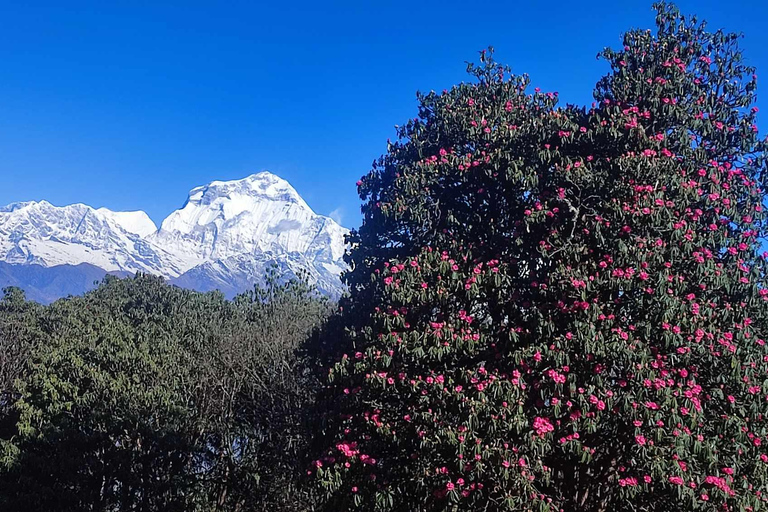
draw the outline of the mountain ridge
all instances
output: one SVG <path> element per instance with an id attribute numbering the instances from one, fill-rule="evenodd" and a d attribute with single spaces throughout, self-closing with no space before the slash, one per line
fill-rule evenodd
<path id="1" fill-rule="evenodd" d="M 0 207 L 0 262 L 13 266 L 64 267 L 69 276 L 74 275 L 71 268 L 85 263 L 106 273 L 130 274 L 144 272 L 160 275 L 175 284 L 196 289 L 215 289 L 217 283 L 229 297 L 263 281 L 267 265 L 277 265 L 279 272 L 289 277 L 303 272 L 325 293 L 338 297 L 343 289 L 338 276 L 344 267 L 345 235 L 348 231 L 329 217 L 316 214 L 287 181 L 266 170 L 238 180 L 224 181 L 217 180 L 191 189 L 182 207 L 169 214 L 158 227 L 144 211 L 113 211 L 107 208 L 94 208 L 83 203 L 55 206 L 45 200 L 18 202 Z M 18 281 L 6 267 L 0 286 L 7 286 L 10 281 Z M 89 266 L 89 276 L 95 274 Z"/>

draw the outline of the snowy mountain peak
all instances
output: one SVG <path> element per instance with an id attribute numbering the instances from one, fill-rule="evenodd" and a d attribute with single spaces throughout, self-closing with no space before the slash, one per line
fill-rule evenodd
<path id="1" fill-rule="evenodd" d="M 326 255 L 330 259 L 340 259 L 343 254 L 343 236 L 346 231 L 331 219 L 315 214 L 288 182 L 269 172 L 261 172 L 240 180 L 228 181 L 214 181 L 207 185 L 193 189 L 183 207 L 172 213 L 163 221 L 160 231 L 149 238 L 164 246 L 178 249 L 177 256 L 188 261 L 191 266 L 212 259 L 224 259 L 238 254 L 265 251 L 277 253 L 305 253 L 324 249 L 331 251 Z"/>
<path id="2" fill-rule="evenodd" d="M 47 266 L 88 263 L 108 271 L 160 271 L 160 259 L 155 251 L 147 247 L 142 236 L 155 230 L 154 225 L 144 212 L 116 212 L 106 209 L 96 210 L 84 204 L 75 204 L 59 207 L 45 201 L 30 201 L 12 204 L 0 209 L 0 261 L 15 264 L 36 264 Z"/>
<path id="3" fill-rule="evenodd" d="M 163 221 L 160 230 L 143 211 L 121 212 L 79 204 L 57 207 L 45 201 L 19 202 L 0 208 L 0 261 L 16 265 L 39 265 L 46 267 L 87 263 L 106 271 L 148 272 L 164 276 L 184 286 L 200 289 L 218 288 L 232 293 L 243 290 L 244 283 L 254 283 L 263 278 L 267 266 L 276 264 L 290 275 L 303 268 L 323 290 L 336 294 L 341 290 L 339 274 L 345 266 L 343 262 L 346 230 L 330 218 L 316 214 L 287 181 L 269 172 L 261 172 L 238 180 L 213 182 L 191 190 L 182 208 L 173 212 Z"/>
<path id="4" fill-rule="evenodd" d="M 207 203 L 221 197 L 243 196 L 256 197 L 263 200 L 300 203 L 305 207 L 309 208 L 301 197 L 291 185 L 285 180 L 267 171 L 263 171 L 238 180 L 224 181 L 213 181 L 206 185 L 194 188 L 190 191 L 188 201 Z"/>
<path id="5" fill-rule="evenodd" d="M 224 181 L 214 181 L 203 187 L 196 187 L 190 194 L 205 190 L 212 194 L 240 193 L 244 194 L 255 195 L 265 199 L 300 202 L 305 204 L 303 200 L 296 191 L 287 181 L 268 171 L 262 171 L 238 180 Z"/>
<path id="6" fill-rule="evenodd" d="M 264 171 L 239 180 L 225 181 L 214 181 L 206 185 L 194 188 L 189 193 L 188 198 L 182 209 L 172 213 L 162 222 L 161 230 L 169 232 L 191 233 L 198 226 L 229 221 L 244 213 L 254 213 L 255 206 L 276 203 L 283 205 L 295 205 L 310 212 L 310 208 L 287 181 L 269 172 Z"/>
<path id="7" fill-rule="evenodd" d="M 157 231 L 157 227 L 147 214 L 143 211 L 129 211 L 115 212 L 103 207 L 96 210 L 98 214 L 110 219 L 125 230 L 130 233 L 136 234 L 141 237 L 145 237 Z"/>
<path id="8" fill-rule="evenodd" d="M 17 202 L 11 203 L 5 206 L 0 207 L 0 213 L 8 213 L 16 211 L 24 208 L 30 206 L 37 204 L 37 202 L 33 201 L 26 201 L 24 202 Z"/>

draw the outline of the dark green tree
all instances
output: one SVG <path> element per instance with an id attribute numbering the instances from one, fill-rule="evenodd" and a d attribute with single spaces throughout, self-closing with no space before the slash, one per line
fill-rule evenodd
<path id="1" fill-rule="evenodd" d="M 306 447 L 316 428 L 313 405 L 318 383 L 310 369 L 314 361 L 297 353 L 316 332 L 333 309 L 330 301 L 320 295 L 303 279 L 284 281 L 272 270 L 266 279 L 267 285 L 235 298 L 234 304 L 241 319 L 236 323 L 230 322 L 232 332 L 204 351 L 208 355 L 199 367 L 208 393 L 220 397 L 212 402 L 212 410 L 205 414 L 215 422 L 210 429 L 214 434 L 208 442 L 214 451 L 210 490 L 216 503 L 227 504 L 227 510 L 265 510 L 304 511 L 309 509 L 315 494 L 303 484 L 300 477 L 307 467 Z"/>
<path id="2" fill-rule="evenodd" d="M 490 51 L 468 69 L 474 80 L 440 93 L 419 94 L 419 115 L 398 129 L 398 139 L 359 183 L 365 222 L 351 237 L 350 297 L 341 304 L 347 330 L 329 377 L 324 451 L 313 468 L 326 495 L 325 510 L 669 511 L 674 510 L 766 510 L 767 473 L 768 357 L 768 287 L 764 254 L 766 161 L 765 144 L 757 139 L 754 70 L 743 63 L 736 35 L 713 31 L 667 4 L 657 4 L 657 31 L 633 30 L 624 35 L 622 49 L 601 52 L 611 71 L 597 84 L 593 107 L 557 106 L 557 94 L 528 90 L 530 81 L 493 62 Z"/>
<path id="3" fill-rule="evenodd" d="M 19 396 L 15 387 L 16 380 L 23 377 L 28 359 L 33 349 L 38 330 L 37 325 L 40 310 L 40 306 L 35 303 L 26 301 L 23 291 L 17 288 L 8 288 L 3 291 L 4 295 L 0 302 L 0 458 L 2 458 L 2 440 L 10 439 L 16 432 L 16 422 L 19 416 L 13 406 Z"/>
<path id="4" fill-rule="evenodd" d="M 227 302 L 220 293 L 203 294 L 170 286 L 158 278 L 142 275 L 127 279 L 107 277 L 97 290 L 44 307 L 25 302 L 18 292 L 10 292 L 0 304 L 0 332 L 22 332 L 10 339 L 25 341 L 26 356 L 10 358 L 20 365 L 6 381 L 12 380 L 13 406 L 4 411 L 3 458 L 0 467 L 0 509 L 6 511 L 185 511 L 306 510 L 311 494 L 297 485 L 301 458 L 311 427 L 302 405 L 311 402 L 312 390 L 305 387 L 308 376 L 295 350 L 322 322 L 332 306 L 302 281 L 280 281 L 273 275 L 266 286 Z M 34 343 L 26 343 L 29 333 L 34 332 Z"/>
<path id="5" fill-rule="evenodd" d="M 190 364 L 191 353 L 184 346 L 206 336 L 205 325 L 200 322 L 201 312 L 223 306 L 223 298 L 212 295 L 202 296 L 198 310 L 184 307 L 183 295 L 193 295 L 167 286 L 159 279 L 141 276 L 134 280 L 107 279 L 99 289 L 82 297 L 59 301 L 50 306 L 43 315 L 44 337 L 33 352 L 28 373 L 20 382 L 18 435 L 12 440 L 16 455 L 9 468 L 14 478 L 6 478 L 1 493 L 8 497 L 10 510 L 191 510 L 187 497 L 194 495 L 196 480 L 190 477 L 197 456 L 196 419 L 185 406 L 192 397 L 193 368 Z"/>

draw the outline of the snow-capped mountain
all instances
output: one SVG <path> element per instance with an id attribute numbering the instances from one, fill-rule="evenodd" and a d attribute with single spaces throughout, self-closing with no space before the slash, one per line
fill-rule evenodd
<path id="1" fill-rule="evenodd" d="M 47 267 L 69 264 L 87 263 L 108 271 L 121 271 L 130 272 L 143 271 L 163 275 L 178 275 L 182 270 L 168 264 L 174 259 L 160 248 L 146 241 L 142 236 L 153 223 L 144 212 L 113 212 L 103 208 L 97 210 L 84 204 L 75 204 L 62 207 L 53 206 L 46 201 L 32 201 L 11 204 L 0 209 L 0 261 L 12 264 L 36 264 Z"/>
<path id="2" fill-rule="evenodd" d="M 229 296 L 243 291 L 262 281 L 269 265 L 277 265 L 280 272 L 288 276 L 303 272 L 324 291 L 336 296 L 342 291 L 339 275 L 343 269 L 344 239 L 347 230 L 328 217 L 315 214 L 288 182 L 267 171 L 233 181 L 217 181 L 191 190 L 183 207 L 172 213 L 163 221 L 159 230 L 145 212 L 118 212 L 79 204 L 57 207 L 45 201 L 16 203 L 0 208 L 0 262 L 7 262 L 6 269 L 25 265 L 24 275 L 28 277 L 32 268 L 53 268 L 67 265 L 69 276 L 73 271 L 71 267 L 88 268 L 91 276 L 95 267 L 106 272 L 123 274 L 141 271 L 160 275 L 181 286 L 202 290 L 219 289 Z M 11 283 L 4 283 L 0 275 L 0 287 Z"/>
<path id="3" fill-rule="evenodd" d="M 157 227 L 145 212 L 141 211 L 135 211 L 115 212 L 105 208 L 100 208 L 95 211 L 108 218 L 125 230 L 130 233 L 136 234 L 141 237 L 145 237 L 157 231 Z"/>
<path id="4" fill-rule="evenodd" d="M 344 252 L 343 238 L 346 230 L 329 218 L 315 214 L 288 182 L 267 171 L 240 180 L 223 182 L 215 181 L 205 186 L 192 189 L 184 206 L 171 214 L 164 220 L 159 231 L 149 236 L 147 240 L 174 253 L 188 269 L 206 262 L 222 260 L 243 254 L 266 253 L 298 253 L 312 256 L 311 260 L 340 261 Z"/>

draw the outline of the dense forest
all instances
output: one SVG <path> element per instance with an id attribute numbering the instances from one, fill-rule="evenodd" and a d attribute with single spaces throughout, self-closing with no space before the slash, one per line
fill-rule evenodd
<path id="1" fill-rule="evenodd" d="M 170 286 L 158 278 L 142 275 L 124 279 L 107 277 L 97 290 L 44 307 L 26 300 L 19 289 L 7 289 L 0 305 L 0 391 L 0 441 L 2 449 L 0 472 L 0 510 L 56 511 L 95 510 L 187 511 L 198 510 L 304 510 L 306 495 L 297 489 L 293 476 L 305 470 L 301 457 L 312 427 L 304 413 L 311 401 L 312 375 L 295 350 L 314 333 L 333 308 L 329 302 L 300 281 L 279 282 L 271 278 L 268 285 L 227 302 L 220 293 L 199 293 Z"/>
<path id="2" fill-rule="evenodd" d="M 418 94 L 418 115 L 397 129 L 397 137 L 359 183 L 363 223 L 348 236 L 346 295 L 333 305 L 304 282 L 270 275 L 265 286 L 228 301 L 220 294 L 180 290 L 155 277 L 107 278 L 95 291 L 40 307 L 17 289 L 6 290 L 0 308 L 0 509 L 14 511 L 418 511 L 569 512 L 768 511 L 768 221 L 766 140 L 758 137 L 755 70 L 744 62 L 738 35 L 713 30 L 667 3 L 656 4 L 656 30 L 630 30 L 619 48 L 600 52 L 609 69 L 596 85 L 592 106 L 560 105 L 557 93 L 531 89 L 531 79 L 496 62 L 490 48 L 468 67 L 470 80 L 439 93 Z"/>

